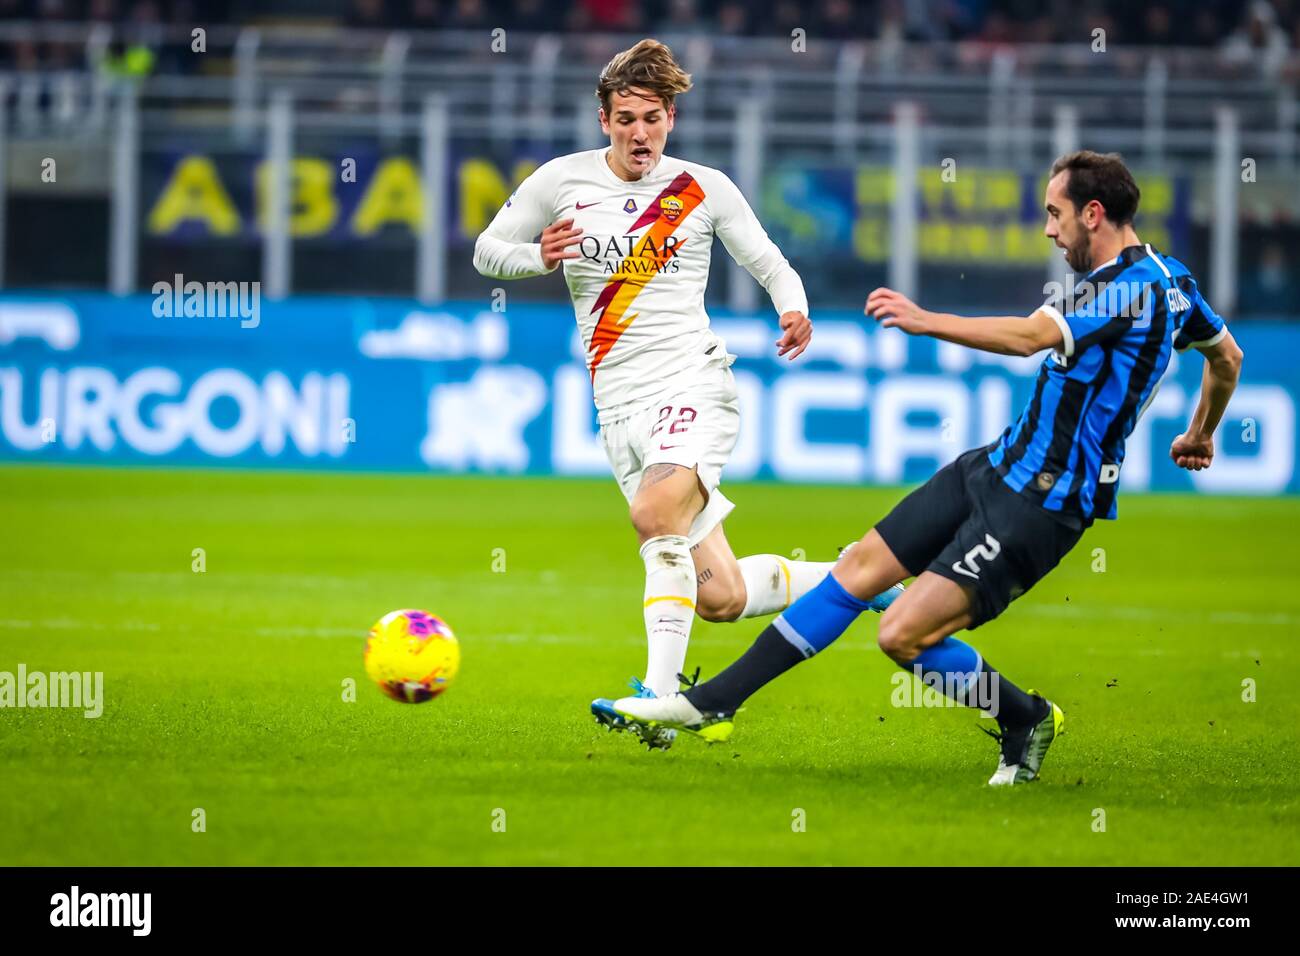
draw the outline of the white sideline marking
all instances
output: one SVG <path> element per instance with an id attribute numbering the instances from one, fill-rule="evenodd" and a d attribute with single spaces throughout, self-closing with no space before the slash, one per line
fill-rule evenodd
<path id="1" fill-rule="evenodd" d="M 1293 627 L 1300 623 L 1300 614 L 1285 612 L 1211 611 L 1195 619 L 1179 618 L 1176 609 L 1107 605 L 1023 605 L 1008 612 L 1026 617 L 1085 620 L 1110 619 L 1167 623 L 1174 632 L 1182 624 L 1202 622 L 1235 625 Z M 96 632 L 202 633 L 231 628 L 231 622 L 210 618 L 199 628 L 189 623 L 128 620 L 110 623 L 63 616 L 37 619 L 16 618 L 0 619 L 0 631 L 69 630 Z M 518 632 L 488 633 L 479 638 L 485 643 L 591 646 L 641 646 L 645 640 L 642 634 L 632 631 L 614 638 L 575 634 L 537 634 Z M 274 639 L 315 638 L 363 640 L 366 627 L 300 626 L 252 626 L 241 629 L 245 634 Z M 222 575 L 231 584 L 237 579 L 269 585 L 283 585 L 287 579 L 314 587 L 367 586 L 363 579 L 328 576 Z M 726 629 L 696 633 L 691 641 L 698 646 L 718 646 L 734 644 L 734 634 Z M 120 572 L 113 577 L 174 583 L 180 575 L 172 574 Z M 623 587 L 564 588 L 565 595 L 627 593 Z M 875 650 L 875 641 L 852 640 L 852 634 L 836 646 L 850 650 Z M 543 590 L 552 595 L 555 587 L 541 582 L 524 582 L 516 579 L 511 582 L 512 589 Z M 485 589 L 496 589 L 496 582 L 473 582 L 461 580 L 455 583 L 459 592 L 478 585 Z M 71 576 L 86 577 L 84 572 L 28 572 L 33 577 Z M 1160 656 L 1166 652 L 1160 648 L 1133 648 L 1132 653 L 1139 656 Z M 1225 650 L 1221 657 L 1259 656 L 1255 651 Z M 740 627 L 755 626 L 760 622 L 738 622 Z"/>
<path id="2" fill-rule="evenodd" d="M 1006 612 L 1040 616 L 1110 618 L 1166 621 L 1173 625 L 1184 623 L 1194 623 L 1199 619 L 1185 615 L 1182 610 L 1107 605 L 1099 606 L 1078 606 L 1028 605 Z M 1293 626 L 1300 622 L 1300 615 L 1282 612 L 1210 611 L 1203 616 L 1203 620 L 1214 623 Z"/>
<path id="3" fill-rule="evenodd" d="M 38 571 L 18 570 L 5 572 L 7 579 L 40 582 L 63 579 L 75 580 L 79 588 L 94 587 L 113 587 L 113 581 L 138 585 L 152 585 L 161 589 L 173 589 L 185 582 L 201 582 L 203 588 L 236 588 L 241 591 L 289 589 L 370 592 L 378 580 L 390 585 L 395 581 L 411 580 L 413 590 L 426 590 L 435 576 L 433 571 L 412 571 L 342 577 L 338 576 L 268 573 L 262 574 L 222 572 L 197 575 L 187 570 L 176 572 L 114 572 L 107 576 L 90 572 L 57 570 Z M 511 590 L 540 594 L 554 594 L 560 577 L 555 571 L 513 571 L 510 576 Z M 474 591 L 499 594 L 502 576 L 489 573 L 485 570 L 481 576 L 459 575 L 446 586 L 459 592 Z M 595 597 L 635 593 L 621 585 L 602 586 L 587 584 L 563 586 L 564 595 L 571 597 Z"/>
<path id="4" fill-rule="evenodd" d="M 147 631 L 199 631 L 230 627 L 230 622 L 210 618 L 213 627 L 196 628 L 184 622 L 164 623 L 151 621 L 129 620 L 106 624 L 100 621 L 59 617 L 36 619 L 0 618 L 0 629 L 69 629 Z M 1196 623 L 1198 619 L 1175 619 L 1176 611 L 1150 608 L 1107 606 L 1103 608 L 1040 606 L 1026 606 L 1012 609 L 1008 614 L 1057 618 L 1115 618 L 1137 620 L 1168 621 L 1172 627 L 1188 623 Z M 1283 612 L 1264 613 L 1233 611 L 1208 613 L 1203 619 L 1213 623 L 1283 626 L 1300 625 L 1300 615 Z M 247 632 L 267 636 L 329 636 L 366 635 L 366 627 L 294 626 L 247 627 Z M 491 639 L 505 642 L 530 640 L 548 636 L 507 632 L 491 635 Z M 557 642 L 588 643 L 590 639 L 580 636 L 548 635 Z M 709 640 L 712 634 L 696 634 L 692 640 Z M 863 615 L 862 620 L 869 620 L 876 615 Z M 735 624 L 743 628 L 747 622 L 741 621 Z M 639 643 L 643 638 L 637 634 L 635 641 Z"/>
<path id="5" fill-rule="evenodd" d="M 0 630 L 77 630 L 98 632 L 137 631 L 180 633 L 198 633 L 217 629 L 200 627 L 181 622 L 164 626 L 156 622 L 134 621 L 129 620 L 112 624 L 68 618 L 44 619 L 0 619 Z M 248 628 L 242 632 L 255 636 L 275 638 L 345 638 L 358 641 L 365 638 L 368 629 L 351 627 L 262 626 Z M 484 638 L 487 643 L 589 645 L 596 639 L 574 635 L 512 633 L 495 633 Z M 599 639 L 600 644 L 642 644 L 644 639 L 639 634 L 625 640 Z"/>

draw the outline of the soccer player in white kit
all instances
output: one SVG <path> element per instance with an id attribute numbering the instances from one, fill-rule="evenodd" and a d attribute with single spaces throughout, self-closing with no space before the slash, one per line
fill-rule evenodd
<path id="1" fill-rule="evenodd" d="M 665 45 L 647 38 L 610 60 L 599 79 L 600 120 L 611 146 L 553 158 L 524 181 L 477 240 L 473 263 L 481 274 L 502 280 L 546 275 L 562 264 L 586 350 L 603 446 L 629 506 L 646 571 L 643 611 L 649 647 L 645 680 L 632 683 L 642 694 L 663 696 L 678 691 L 694 614 L 710 621 L 728 621 L 780 612 L 825 577 L 834 562 L 793 561 L 771 553 L 735 558 L 721 525 L 734 506 L 719 489 L 722 472 L 738 438 L 740 409 L 726 345 L 710 328 L 704 302 L 714 236 L 768 292 L 781 319 L 777 354 L 793 360 L 806 349 L 813 331 L 802 281 L 765 232 L 739 189 L 720 171 L 662 154 L 675 117 L 674 98 L 692 85 Z M 627 729 L 626 722 L 596 705 L 592 713 L 614 729 Z M 665 748 L 675 734 L 662 730 L 646 744 Z M 893 590 L 879 597 L 879 611 L 893 599 Z"/>

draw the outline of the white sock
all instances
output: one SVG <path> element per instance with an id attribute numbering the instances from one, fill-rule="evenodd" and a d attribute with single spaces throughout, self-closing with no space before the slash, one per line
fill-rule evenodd
<path id="1" fill-rule="evenodd" d="M 774 554 L 760 554 L 742 558 L 738 561 L 747 592 L 746 605 L 740 617 L 747 618 L 780 612 L 818 584 L 833 567 L 836 562 L 814 562 L 789 560 Z"/>
<path id="2" fill-rule="evenodd" d="M 640 550 L 646 569 L 644 613 L 648 645 L 648 655 L 645 682 L 660 697 L 677 692 L 680 686 L 677 675 L 684 669 L 691 625 L 695 614 L 697 591 L 696 572 L 686 536 L 662 535 L 646 541 Z"/>

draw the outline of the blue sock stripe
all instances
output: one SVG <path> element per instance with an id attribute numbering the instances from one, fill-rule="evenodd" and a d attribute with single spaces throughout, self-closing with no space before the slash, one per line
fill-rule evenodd
<path id="1" fill-rule="evenodd" d="M 978 676 L 982 668 L 982 659 L 975 649 L 959 639 L 949 637 L 925 650 L 914 659 L 912 669 L 923 680 L 929 675 L 934 675 L 942 688 L 952 687 L 964 694 Z M 956 687 L 957 677 L 962 678 L 961 687 Z"/>
<path id="2" fill-rule="evenodd" d="M 814 654 L 823 650 L 836 640 L 870 604 L 848 593 L 831 574 L 827 574 L 817 586 L 803 595 L 780 616 L 788 630 L 781 629 L 781 633 L 793 644 L 811 656 L 807 648 Z"/>
<path id="3" fill-rule="evenodd" d="M 829 572 L 818 587 L 825 586 L 834 592 L 837 600 L 861 611 L 869 610 L 872 606 L 871 601 L 859 599 L 846 590 Z"/>
<path id="4" fill-rule="evenodd" d="M 806 659 L 815 655 L 817 651 L 785 618 L 783 614 L 778 616 L 773 620 L 772 625 L 781 635 L 787 641 L 803 654 Z"/>

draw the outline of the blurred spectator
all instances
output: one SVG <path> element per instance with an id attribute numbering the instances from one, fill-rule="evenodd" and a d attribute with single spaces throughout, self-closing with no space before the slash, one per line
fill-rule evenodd
<path id="1" fill-rule="evenodd" d="M 153 0 L 139 0 L 131 6 L 128 19 L 133 24 L 156 26 L 162 22 L 162 16 L 159 4 Z"/>
<path id="2" fill-rule="evenodd" d="M 120 18 L 121 14 L 120 4 L 116 0 L 91 0 L 86 11 L 87 19 L 99 22 L 111 22 Z"/>
<path id="3" fill-rule="evenodd" d="M 656 25 L 665 32 L 678 35 L 706 33 L 711 31 L 711 24 L 700 16 L 697 0 L 668 0 L 666 16 Z"/>
<path id="4" fill-rule="evenodd" d="M 13 44 L 12 51 L 9 58 L 12 64 L 12 68 L 20 72 L 34 71 L 39 63 L 36 44 L 29 40 L 19 40 Z"/>
<path id="5" fill-rule="evenodd" d="M 991 12 L 985 20 L 982 28 L 976 39 L 981 44 L 990 48 L 999 48 L 1013 45 L 1015 41 L 1015 29 L 1013 23 L 1005 13 L 999 10 Z"/>
<path id="6" fill-rule="evenodd" d="M 544 0 L 516 0 L 514 7 L 514 15 L 511 21 L 514 29 L 526 32 L 553 32 L 559 30 L 562 25 L 553 14 L 548 12 Z"/>
<path id="7" fill-rule="evenodd" d="M 860 4 L 851 3 L 850 0 L 823 0 L 819 20 L 819 33 L 824 36 L 839 39 L 848 39 L 862 35 L 865 31 L 865 12 Z"/>
<path id="8" fill-rule="evenodd" d="M 963 39 L 975 33 L 978 29 L 988 5 L 987 0 L 949 0 L 945 5 L 947 27 L 952 39 Z"/>
<path id="9" fill-rule="evenodd" d="M 948 26 L 948 4 L 929 0 L 903 0 L 902 7 L 907 38 L 925 42 L 943 41 L 951 38 Z"/>
<path id="10" fill-rule="evenodd" d="M 883 0 L 879 13 L 879 19 L 875 38 L 886 48 L 882 56 L 892 62 L 896 62 L 901 50 L 901 45 L 906 40 L 906 21 L 903 6 L 904 0 Z"/>
<path id="11" fill-rule="evenodd" d="M 47 20 L 73 20 L 76 14 L 68 0 L 38 0 L 37 9 L 39 18 Z"/>
<path id="12" fill-rule="evenodd" d="M 994 50 L 1025 43 L 1088 43 L 1094 29 L 1103 28 L 1113 45 L 1219 47 L 1222 66 L 1235 71 L 1250 69 L 1268 77 L 1300 78 L 1300 62 L 1289 54 L 1300 46 L 1300 0 L 1084 0 L 709 0 L 580 0 L 562 5 L 551 0 L 316 0 L 313 4 L 289 0 L 0 0 L 0 21 L 86 21 L 135 26 L 240 23 L 255 15 L 290 22 L 296 17 L 335 17 L 340 24 L 360 29 L 483 30 L 501 26 L 528 33 L 547 32 L 788 37 L 798 27 L 815 37 L 840 39 L 871 38 L 900 51 L 900 42 L 974 41 L 973 49 L 957 58 L 963 62 L 981 62 Z M 49 68 L 47 45 L 18 50 L 16 35 L 0 41 L 0 62 Z"/>
<path id="13" fill-rule="evenodd" d="M 390 19 L 385 6 L 384 0 L 351 0 L 345 18 L 346 26 L 362 29 L 382 29 Z"/>
<path id="14" fill-rule="evenodd" d="M 1225 32 L 1213 8 L 1208 6 L 1203 6 L 1192 15 L 1192 30 L 1188 41 L 1190 45 L 1208 47 L 1218 46 L 1223 39 Z"/>
<path id="15" fill-rule="evenodd" d="M 1221 49 L 1223 60 L 1232 66 L 1252 66 L 1264 77 L 1275 77 L 1285 64 L 1289 50 L 1289 40 L 1286 32 L 1278 25 L 1276 12 L 1268 0 L 1254 0 L 1249 6 L 1240 26 L 1225 40 Z"/>
<path id="16" fill-rule="evenodd" d="M 441 23 L 441 9 L 438 0 L 411 0 L 408 9 L 404 26 L 416 30 L 435 30 Z"/>
<path id="17" fill-rule="evenodd" d="M 1166 46 L 1175 45 L 1175 40 L 1172 16 L 1168 7 L 1161 4 L 1157 4 L 1146 8 L 1144 15 L 1143 30 L 1141 40 L 1143 45 Z"/>
<path id="18" fill-rule="evenodd" d="M 810 25 L 810 18 L 805 15 L 800 4 L 784 0 L 780 0 L 775 5 L 770 17 L 765 17 L 765 24 L 760 34 L 769 36 L 773 35 L 789 37 L 792 30 L 800 28 L 807 30 Z"/>
<path id="19" fill-rule="evenodd" d="M 627 0 L 583 0 L 581 5 L 585 10 L 592 29 L 606 31 L 618 31 L 624 29 L 630 18 L 630 11 L 631 3 Z"/>
<path id="20" fill-rule="evenodd" d="M 728 36 L 741 36 L 750 32 L 748 8 L 746 4 L 737 0 L 729 0 L 720 5 L 717 11 L 717 28 L 719 33 Z"/>
<path id="21" fill-rule="evenodd" d="M 499 21 L 492 17 L 484 0 L 455 0 L 450 13 L 445 22 L 445 27 L 449 29 L 466 30 L 488 30 L 496 26 L 502 26 L 503 22 Z M 508 25 L 508 19 L 504 23 Z"/>
<path id="22" fill-rule="evenodd" d="M 1300 287 L 1287 263 L 1285 249 L 1280 243 L 1271 242 L 1263 248 L 1255 262 L 1253 271 L 1247 273 L 1240 284 L 1238 313 L 1247 316 L 1264 316 L 1282 318 L 1294 318 L 1300 315 Z"/>

